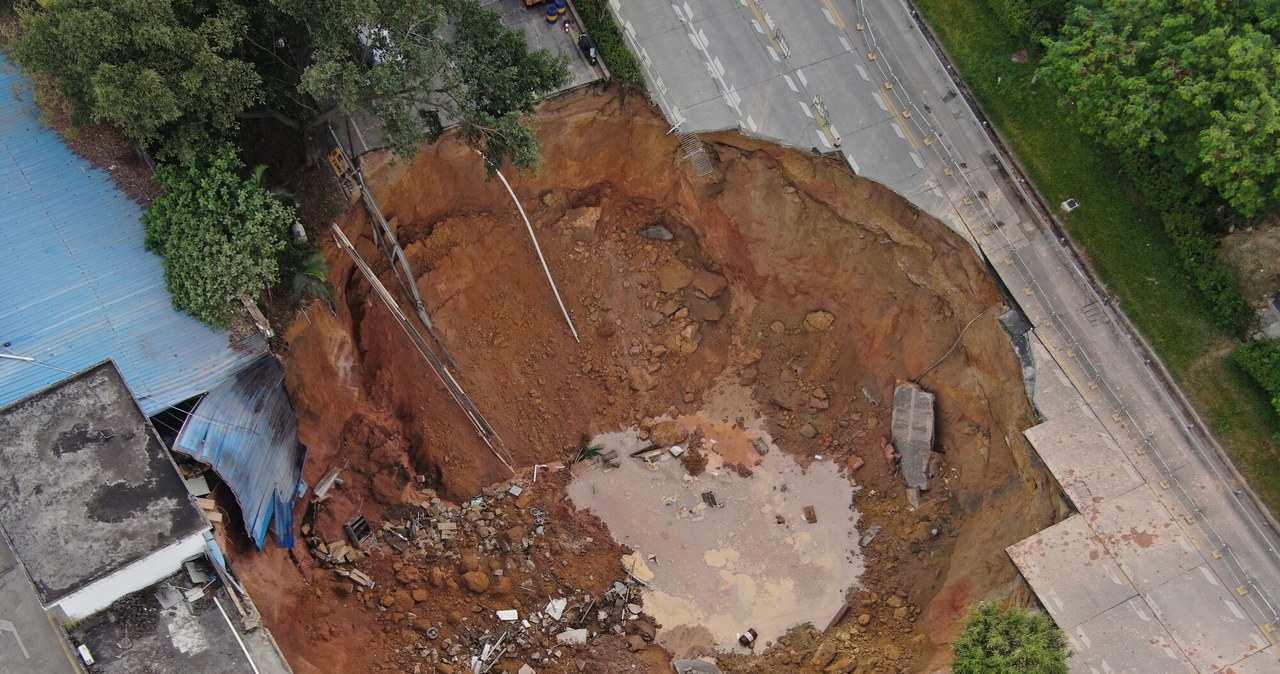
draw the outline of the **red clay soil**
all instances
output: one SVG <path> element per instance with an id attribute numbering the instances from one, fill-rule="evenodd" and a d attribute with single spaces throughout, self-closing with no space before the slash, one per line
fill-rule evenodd
<path id="1" fill-rule="evenodd" d="M 844 463 L 863 490 L 856 498 L 863 527 L 883 527 L 865 551 L 867 568 L 846 618 L 824 635 L 800 628 L 756 657 L 721 659 L 727 671 L 923 671 L 944 665 L 957 620 L 975 600 L 1014 597 L 1026 601 L 1004 547 L 1054 522 L 1062 506 L 1056 487 L 1020 433 L 1035 422 L 1009 340 L 996 319 L 1006 303 L 971 249 L 943 226 L 878 184 L 856 177 L 833 160 L 728 133 L 703 137 L 716 169 L 698 178 L 666 123 L 639 98 L 588 92 L 543 105 L 536 122 L 545 162 L 537 176 L 512 176 L 582 340 L 575 342 L 563 320 L 511 200 L 470 150 L 450 140 L 426 148 L 413 163 L 366 157 L 365 174 L 407 252 L 438 335 L 458 362 L 455 376 L 500 435 L 527 488 L 529 466 L 569 460 L 583 435 L 643 424 L 659 414 L 696 412 L 705 386 L 726 375 L 752 388 L 778 444 L 808 462 L 817 453 Z M 513 477 L 475 432 L 344 253 L 330 242 L 324 245 L 337 295 L 336 312 L 317 304 L 287 328 L 287 382 L 309 452 L 304 476 L 312 486 L 333 466 L 345 466 L 344 481 L 317 515 L 315 538 L 339 541 L 341 522 L 362 511 L 376 530 L 403 517 L 418 485 L 459 504 Z M 380 609 L 378 588 L 353 599 L 348 585 L 303 548 L 237 556 L 240 571 L 296 672 L 432 670 L 410 613 L 454 633 L 449 614 L 497 607 L 504 602 L 428 582 L 434 572 L 457 584 L 461 569 L 457 549 L 435 559 L 377 544 L 358 565 L 384 587 L 426 590 L 423 603 Z M 950 349 L 966 323 L 980 315 L 950 356 L 920 380 L 937 398 L 937 441 L 944 463 L 917 510 L 910 509 L 900 475 L 884 453 L 894 385 L 917 376 Z M 595 519 L 563 502 L 562 475 L 538 482 L 538 499 L 560 524 L 526 555 L 542 564 L 539 550 L 568 550 L 557 578 L 574 592 L 597 593 L 619 576 L 618 550 Z M 662 671 L 666 661 L 655 646 L 636 653 L 604 640 L 536 671 Z M 372 240 L 365 211 L 356 204 L 339 224 L 390 289 L 396 285 Z M 395 564 L 421 567 L 419 583 L 397 583 Z M 638 232 L 655 224 L 670 229 L 673 241 L 646 239 Z M 525 615 L 548 597 L 516 595 Z M 507 550 L 501 562 L 522 570 L 523 558 Z"/>

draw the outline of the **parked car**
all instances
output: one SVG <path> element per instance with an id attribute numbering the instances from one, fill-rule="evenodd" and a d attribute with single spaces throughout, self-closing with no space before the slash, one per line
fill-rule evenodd
<path id="1" fill-rule="evenodd" d="M 598 57 L 596 47 L 588 34 L 584 32 L 579 39 L 579 45 L 584 55 L 593 66 L 597 64 Z"/>

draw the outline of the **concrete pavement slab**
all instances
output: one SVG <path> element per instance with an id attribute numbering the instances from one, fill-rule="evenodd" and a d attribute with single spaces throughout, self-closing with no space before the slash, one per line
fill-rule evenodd
<path id="1" fill-rule="evenodd" d="M 1256 651 L 1269 647 L 1269 643 L 1241 609 L 1231 588 L 1227 588 L 1203 565 L 1176 577 L 1164 585 L 1150 592 L 1146 598 L 1148 604 L 1156 612 L 1186 656 L 1203 672 L 1216 672 Z"/>
<path id="2" fill-rule="evenodd" d="M 1073 674 L 1097 674 L 1119 672 L 1130 674 L 1158 674 L 1193 673 L 1197 670 L 1184 655 L 1167 630 L 1159 621 L 1141 597 L 1135 597 L 1067 631 L 1072 653 L 1068 663 Z"/>
<path id="3" fill-rule="evenodd" d="M 1026 430 L 1024 434 L 1048 466 L 1077 510 L 1081 510 L 1126 492 L 1143 483 L 1142 478 L 1088 407 L 1077 407 L 1058 415 L 1049 421 Z"/>
<path id="4" fill-rule="evenodd" d="M 1140 592 L 1152 592 L 1174 578 L 1204 563 L 1204 558 L 1180 525 L 1159 503 L 1150 489 L 1144 486 L 1086 509 L 1081 512 Z"/>
<path id="5" fill-rule="evenodd" d="M 1137 591 L 1124 575 L 1099 538 L 1090 528 L 1083 517 L 1073 516 L 1008 548 L 1007 552 L 1058 625 L 1067 631 L 1137 595 Z"/>

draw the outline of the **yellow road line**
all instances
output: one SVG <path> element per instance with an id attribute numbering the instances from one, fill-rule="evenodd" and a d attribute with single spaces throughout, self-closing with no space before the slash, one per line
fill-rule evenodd
<path id="1" fill-rule="evenodd" d="M 773 31 L 766 21 L 755 0 L 749 0 L 748 3 L 758 22 L 761 28 L 770 42 L 777 50 L 780 56 L 783 52 L 781 46 L 775 39 Z"/>
<path id="2" fill-rule="evenodd" d="M 833 4 L 831 0 L 823 0 L 824 3 L 833 17 L 839 30 L 844 31 L 845 29 L 845 25 L 840 15 Z"/>
<path id="3" fill-rule="evenodd" d="M 910 129 L 909 125 L 905 117 L 899 112 L 890 95 L 884 92 L 876 92 L 887 105 L 902 129 L 907 140 L 912 145 L 913 149 L 919 149 L 919 145 Z"/>

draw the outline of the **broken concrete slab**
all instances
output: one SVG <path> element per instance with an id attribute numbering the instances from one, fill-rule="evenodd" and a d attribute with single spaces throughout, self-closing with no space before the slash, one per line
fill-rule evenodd
<path id="1" fill-rule="evenodd" d="M 901 381 L 895 390 L 892 418 L 893 447 L 902 457 L 901 466 L 904 479 L 908 487 L 923 490 L 928 490 L 928 466 L 934 438 L 934 396 L 913 383 Z"/>
<path id="2" fill-rule="evenodd" d="M 557 634 L 556 639 L 557 643 L 564 645 L 583 645 L 587 644 L 588 632 L 584 627 L 575 629 L 567 630 Z"/>

